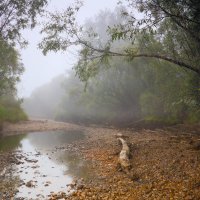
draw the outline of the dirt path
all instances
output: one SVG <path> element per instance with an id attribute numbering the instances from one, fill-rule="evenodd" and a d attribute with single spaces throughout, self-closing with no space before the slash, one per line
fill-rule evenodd
<path id="1" fill-rule="evenodd" d="M 60 196 L 60 194 L 53 194 L 49 199 L 53 200 L 62 198 L 68 200 L 139 200 L 143 199 L 154 200 L 200 200 L 200 126 L 187 126 L 183 125 L 169 128 L 152 130 L 144 129 L 139 130 L 129 129 L 115 129 L 88 127 L 81 127 L 86 134 L 87 140 L 76 142 L 69 148 L 75 148 L 87 160 L 92 161 L 91 169 L 93 169 L 98 176 L 88 182 L 83 183 L 70 197 Z M 4 128 L 5 133 L 20 131 L 34 131 L 68 129 L 80 129 L 80 126 L 64 123 L 39 120 L 41 121 L 33 121 L 23 122 L 13 125 L 7 124 Z M 130 159 L 132 167 L 128 174 L 124 173 L 120 168 L 118 164 L 118 158 L 121 147 L 114 136 L 118 133 L 125 135 L 131 150 L 131 155 Z"/>

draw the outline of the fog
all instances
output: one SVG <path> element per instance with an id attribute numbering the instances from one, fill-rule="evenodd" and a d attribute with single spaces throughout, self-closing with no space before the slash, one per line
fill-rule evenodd
<path id="1" fill-rule="evenodd" d="M 60 52 L 54 53 L 50 53 L 45 56 L 42 53 L 38 48 L 38 44 L 42 39 L 42 34 L 40 34 L 41 27 L 37 26 L 34 30 L 23 30 L 23 37 L 28 40 L 29 44 L 25 49 L 19 49 L 21 56 L 22 63 L 24 63 L 25 71 L 21 78 L 21 82 L 18 85 L 18 96 L 23 98 L 25 97 L 29 97 L 34 90 L 38 87 L 50 81 L 54 77 L 60 74 L 64 74 L 73 67 L 77 60 L 77 54 L 76 49 L 70 48 L 67 52 L 61 53 Z M 91 18 L 97 14 L 100 10 L 107 9 L 113 10 L 116 6 L 117 0 L 108 0 L 110 1 L 103 0 L 101 1 L 85 0 L 84 5 L 80 11 L 78 17 L 78 21 L 80 24 L 85 22 L 85 20 Z M 48 11 L 60 11 L 66 8 L 74 1 L 70 0 L 51 0 L 47 8 Z M 38 18 L 41 24 L 45 17 L 41 18 Z"/>
<path id="2" fill-rule="evenodd" d="M 29 98 L 25 98 L 23 105 L 24 109 L 30 118 L 43 118 L 76 123 L 90 123 L 123 126 L 127 126 L 144 125 L 149 122 L 158 124 L 163 123 L 172 124 L 186 120 L 190 115 L 192 108 L 184 102 L 180 102 L 180 97 L 184 98 L 189 90 L 183 93 L 189 80 L 191 74 L 183 70 L 179 70 L 175 65 L 164 62 L 157 62 L 148 58 L 140 58 L 128 61 L 119 57 L 115 57 L 109 60 L 109 64 L 99 63 L 96 71 L 92 71 L 93 74 L 87 82 L 83 82 L 75 75 L 75 71 L 69 69 L 68 72 L 56 77 L 48 83 L 34 90 Z M 106 43 L 108 39 L 107 34 L 107 27 L 123 21 L 119 6 L 112 11 L 105 10 L 100 11 L 96 16 L 85 21 L 84 27 L 86 31 L 91 29 L 99 35 L 100 40 L 91 40 L 92 46 L 98 46 Z M 143 46 L 149 46 L 151 52 L 155 51 L 159 51 L 162 46 L 158 46 L 155 41 L 150 38 L 144 41 L 143 36 L 139 35 L 136 37 L 138 50 L 142 52 Z M 121 50 L 126 46 L 131 44 L 128 40 L 117 40 L 112 45 L 110 49 Z M 187 112 L 184 108 L 188 108 Z"/>
<path id="3" fill-rule="evenodd" d="M 56 111 L 57 108 L 60 102 L 60 101 L 64 94 L 64 90 L 61 85 L 64 80 L 64 75 L 59 75 L 51 81 L 50 82 L 43 85 L 34 90 L 29 98 L 25 98 L 23 103 L 23 107 L 26 112 L 29 116 L 29 118 L 39 118 L 50 119 L 54 119 Z"/>

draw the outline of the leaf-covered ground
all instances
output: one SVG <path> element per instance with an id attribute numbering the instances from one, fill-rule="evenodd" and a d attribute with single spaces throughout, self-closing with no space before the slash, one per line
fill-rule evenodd
<path id="1" fill-rule="evenodd" d="M 196 200 L 200 199 L 200 126 L 178 126 L 169 128 L 150 130 L 145 129 L 141 130 L 122 130 L 95 128 L 90 128 L 86 129 L 89 141 L 75 144 L 79 147 L 80 151 L 87 160 L 92 160 L 92 167 L 95 171 L 94 178 L 88 182 L 78 187 L 77 191 L 74 192 L 71 197 L 65 197 L 65 199 L 110 200 L 126 200 L 139 200 L 143 199 L 154 200 L 167 200 L 171 199 L 184 200 Z M 116 133 L 121 133 L 125 135 L 131 149 L 131 158 L 130 158 L 132 166 L 130 172 L 124 173 L 120 168 L 118 164 L 118 157 L 121 147 L 115 136 Z M 53 194 L 50 199 L 59 199 L 59 195 Z"/>

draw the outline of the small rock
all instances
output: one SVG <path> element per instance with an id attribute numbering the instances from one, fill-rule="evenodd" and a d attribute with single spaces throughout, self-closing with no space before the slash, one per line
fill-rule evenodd
<path id="1" fill-rule="evenodd" d="M 34 187 L 33 181 L 31 180 L 29 181 L 25 184 L 27 188 L 28 187 Z"/>

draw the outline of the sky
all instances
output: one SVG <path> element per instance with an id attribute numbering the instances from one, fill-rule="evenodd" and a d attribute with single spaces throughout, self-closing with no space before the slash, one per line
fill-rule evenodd
<path id="1" fill-rule="evenodd" d="M 18 85 L 18 96 L 24 98 L 29 97 L 34 90 L 38 87 L 46 83 L 51 81 L 52 78 L 58 75 L 65 73 L 71 69 L 77 58 L 75 50 L 71 48 L 69 51 L 63 53 L 59 52 L 55 53 L 48 53 L 45 57 L 42 53 L 38 48 L 38 43 L 42 40 L 42 36 L 39 32 L 39 28 L 35 28 L 34 30 L 27 30 L 23 31 L 23 37 L 28 40 L 29 44 L 26 49 L 20 49 L 21 58 L 25 68 L 25 72 L 21 77 L 21 81 Z M 91 18 L 97 15 L 100 10 L 108 9 L 113 10 L 117 4 L 117 0 L 101 0 L 97 1 L 93 0 L 84 0 L 84 5 L 80 11 L 78 17 L 78 21 L 83 24 L 86 19 Z M 73 0 L 51 0 L 47 10 L 53 11 L 56 10 L 62 10 L 70 4 Z"/>

